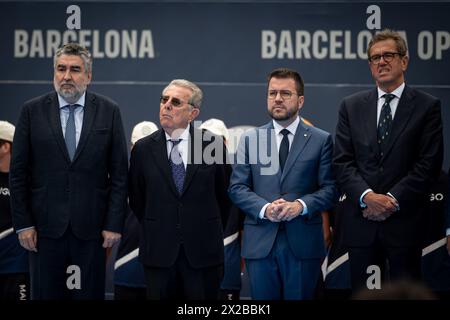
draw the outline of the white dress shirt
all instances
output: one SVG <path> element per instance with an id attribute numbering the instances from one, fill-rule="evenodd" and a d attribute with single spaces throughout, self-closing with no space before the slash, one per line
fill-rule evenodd
<path id="1" fill-rule="evenodd" d="M 391 113 L 392 120 L 393 120 L 399 103 L 399 101 L 405 87 L 404 81 L 401 85 L 391 92 L 389 92 L 395 96 L 390 102 L 389 105 L 390 105 Z M 382 97 L 388 92 L 385 92 L 381 89 L 378 86 L 377 90 L 378 94 L 377 107 L 377 127 L 379 120 L 380 116 L 382 107 L 383 106 L 385 101 L 385 97 Z M 372 192 L 373 190 L 369 188 L 364 191 L 360 197 L 360 206 L 364 208 L 366 207 L 365 203 L 363 201 L 364 196 L 369 192 Z M 397 199 L 390 193 L 388 193 L 388 195 L 395 199 L 398 203 Z"/>
<path id="2" fill-rule="evenodd" d="M 182 140 L 178 143 L 177 147 L 180 154 L 181 155 L 185 170 L 186 170 L 187 166 L 188 158 L 188 150 L 190 134 L 189 131 L 190 126 L 188 125 L 184 130 L 181 135 L 176 138 L 173 138 L 173 140 Z M 166 132 L 165 131 L 166 140 L 166 144 L 168 159 L 170 158 L 170 154 L 172 150 L 173 146 L 173 144 L 171 136 Z"/>
<path id="3" fill-rule="evenodd" d="M 276 142 L 278 153 L 280 148 L 280 147 L 283 136 L 283 134 L 281 134 L 281 130 L 285 129 L 289 131 L 288 137 L 289 141 L 289 150 L 290 152 L 291 148 L 297 128 L 300 122 L 300 118 L 298 116 L 295 121 L 285 128 L 279 124 L 274 120 L 273 119 L 273 123 L 275 134 Z M 298 201 L 302 204 L 303 208 L 302 212 L 300 212 L 300 215 L 306 215 L 308 212 L 307 206 L 305 202 L 304 201 L 300 199 L 295 199 Z M 266 219 L 264 215 L 267 207 L 271 204 L 270 203 L 266 203 L 262 208 L 259 214 L 259 218 L 262 219 Z"/>

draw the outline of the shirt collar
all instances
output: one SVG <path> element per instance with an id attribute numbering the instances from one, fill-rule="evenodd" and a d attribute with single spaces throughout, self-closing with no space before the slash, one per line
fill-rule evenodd
<path id="1" fill-rule="evenodd" d="M 175 140 L 186 140 L 186 142 L 189 138 L 189 131 L 190 125 L 188 125 L 184 130 L 180 136 Z M 172 140 L 171 136 L 165 131 L 166 142 L 168 140 Z"/>
<path id="2" fill-rule="evenodd" d="M 395 97 L 400 99 L 400 98 L 405 87 L 405 83 L 403 82 L 401 85 L 391 92 L 389 92 L 395 96 Z M 377 86 L 378 95 L 378 99 L 382 98 L 381 97 L 387 93 L 388 92 L 385 92 L 378 87 Z"/>
<path id="3" fill-rule="evenodd" d="M 67 102 L 64 98 L 59 95 L 59 93 L 58 92 L 58 96 L 59 108 L 61 109 L 66 106 L 71 104 Z M 85 103 L 85 98 L 86 92 L 83 93 L 83 94 L 78 100 L 75 104 L 80 105 L 78 106 L 84 107 Z"/>
<path id="4" fill-rule="evenodd" d="M 286 129 L 292 134 L 296 134 L 295 133 L 299 124 L 299 117 L 297 116 L 294 122 L 292 122 L 289 126 L 285 128 L 278 123 L 274 119 L 273 122 L 275 132 L 277 135 L 279 134 L 281 130 Z"/>

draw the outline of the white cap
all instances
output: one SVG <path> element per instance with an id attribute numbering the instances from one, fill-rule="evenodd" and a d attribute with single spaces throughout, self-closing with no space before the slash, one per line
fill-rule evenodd
<path id="1" fill-rule="evenodd" d="M 148 121 L 144 121 L 135 125 L 132 132 L 131 141 L 132 144 L 135 144 L 138 140 L 147 136 L 158 130 L 158 127 L 152 122 Z"/>
<path id="2" fill-rule="evenodd" d="M 15 130 L 15 126 L 10 123 L 6 121 L 0 121 L 0 139 L 3 140 L 11 142 L 13 142 L 13 139 Z"/>
<path id="3" fill-rule="evenodd" d="M 227 142 L 229 139 L 229 133 L 227 128 L 222 120 L 212 118 L 208 120 L 207 120 L 201 124 L 199 128 L 201 129 L 205 129 L 211 132 L 216 135 L 222 136 Z"/>

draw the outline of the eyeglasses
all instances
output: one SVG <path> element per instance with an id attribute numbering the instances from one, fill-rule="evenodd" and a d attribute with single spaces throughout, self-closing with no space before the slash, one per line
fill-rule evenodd
<path id="1" fill-rule="evenodd" d="M 268 98 L 271 99 L 275 99 L 277 96 L 279 92 L 281 97 L 284 100 L 288 100 L 293 96 L 291 95 L 297 94 L 287 90 L 269 90 L 268 93 Z"/>
<path id="2" fill-rule="evenodd" d="M 177 108 L 180 107 L 185 104 L 191 105 L 191 106 L 195 107 L 192 103 L 188 102 L 185 102 L 177 98 L 173 97 L 165 96 L 161 96 L 160 99 L 160 103 L 162 104 L 166 104 L 170 99 L 170 103 L 173 107 Z"/>
<path id="3" fill-rule="evenodd" d="M 380 55 L 374 55 L 370 57 L 368 59 L 370 63 L 375 64 L 379 64 L 381 60 L 381 57 L 387 63 L 388 63 L 392 62 L 396 54 L 397 55 L 401 56 L 401 54 L 397 52 L 387 52 Z"/>

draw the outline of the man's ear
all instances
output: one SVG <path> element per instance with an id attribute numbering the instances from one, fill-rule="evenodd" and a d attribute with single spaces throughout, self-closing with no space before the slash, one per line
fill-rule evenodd
<path id="1" fill-rule="evenodd" d="M 190 122 L 192 122 L 199 114 L 200 113 L 200 109 L 199 108 L 195 108 L 194 106 L 190 112 Z"/>
<path id="2" fill-rule="evenodd" d="M 301 109 L 304 103 L 304 96 L 299 96 L 299 100 L 298 103 L 299 109 Z"/>
<path id="3" fill-rule="evenodd" d="M 409 57 L 405 55 L 406 56 L 402 57 L 401 61 L 402 67 L 403 72 L 405 72 L 408 66 L 409 61 Z"/>

